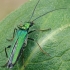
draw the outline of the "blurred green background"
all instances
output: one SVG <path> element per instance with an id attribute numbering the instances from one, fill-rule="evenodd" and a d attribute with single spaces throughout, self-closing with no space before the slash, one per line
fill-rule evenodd
<path id="1" fill-rule="evenodd" d="M 23 4 L 29 0 L 0 0 L 0 21 L 4 18 L 11 12 L 22 5 Z"/>

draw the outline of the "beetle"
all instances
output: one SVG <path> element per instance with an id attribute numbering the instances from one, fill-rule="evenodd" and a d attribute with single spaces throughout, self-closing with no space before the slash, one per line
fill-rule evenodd
<path id="1" fill-rule="evenodd" d="M 7 65 L 7 68 L 12 68 L 16 63 L 23 48 L 27 45 L 27 41 L 28 39 L 34 41 L 36 41 L 34 39 L 30 38 L 28 38 L 28 34 L 29 34 L 36 31 L 36 30 L 29 31 L 30 28 L 34 25 L 34 21 L 43 16 L 47 14 L 56 10 L 60 10 L 58 9 L 57 9 L 47 12 L 43 14 L 31 21 L 32 16 L 33 17 L 35 10 L 37 6 L 40 1 L 41 0 L 38 0 L 38 1 L 32 13 L 32 15 L 28 22 L 25 22 L 24 25 L 19 25 L 17 28 L 19 29 L 14 28 L 16 29 L 14 29 L 13 38 L 9 40 L 9 41 L 13 40 L 13 44 L 8 46 L 8 47 L 5 48 L 6 58 L 7 56 L 8 58 L 8 60 L 6 64 L 1 67 L 6 67 Z M 9 48 L 12 47 L 9 53 L 9 55 L 7 54 L 7 50 L 6 49 Z M 39 31 L 44 31 L 51 30 L 51 28 L 47 28 L 49 29 L 41 30 Z M 40 48 L 43 53 L 47 53 L 43 51 L 38 43 L 36 42 Z M 62 9 L 67 9 L 65 8 L 59 8 Z"/>

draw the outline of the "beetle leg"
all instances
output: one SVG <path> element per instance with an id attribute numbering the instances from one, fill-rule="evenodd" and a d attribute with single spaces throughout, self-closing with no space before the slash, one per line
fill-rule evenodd
<path id="1" fill-rule="evenodd" d="M 11 46 L 10 44 L 8 47 L 5 47 L 6 58 L 7 57 L 8 59 L 7 48 L 8 48 L 12 47 Z"/>
<path id="2" fill-rule="evenodd" d="M 8 41 L 12 41 L 14 39 L 16 31 L 18 30 L 15 28 L 13 33 L 13 37 L 11 39 L 7 39 Z"/>
<path id="3" fill-rule="evenodd" d="M 42 53 L 46 54 L 47 56 L 47 53 L 50 57 L 50 55 L 42 49 L 38 42 L 37 42 L 33 39 L 31 38 L 27 38 L 30 40 L 34 41 L 39 47 Z"/>
<path id="4" fill-rule="evenodd" d="M 38 30 L 39 31 L 47 31 L 51 30 L 51 28 L 47 28 L 49 29 Z"/>
<path id="5" fill-rule="evenodd" d="M 36 31 L 37 30 L 33 30 L 29 32 L 27 33 L 29 34 Z"/>
<path id="6" fill-rule="evenodd" d="M 2 66 L 0 67 L 6 67 L 8 63 L 8 62 Z"/>
<path id="7" fill-rule="evenodd" d="M 47 31 L 52 29 L 50 28 L 42 30 L 33 30 L 27 33 L 29 34 L 36 31 Z"/>

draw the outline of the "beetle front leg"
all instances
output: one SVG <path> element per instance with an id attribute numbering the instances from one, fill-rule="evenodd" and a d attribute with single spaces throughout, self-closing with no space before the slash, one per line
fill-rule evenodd
<path id="1" fill-rule="evenodd" d="M 13 33 L 13 37 L 11 39 L 7 39 L 8 41 L 12 41 L 14 39 L 16 31 L 18 30 L 15 28 Z"/>
<path id="2" fill-rule="evenodd" d="M 33 30 L 29 32 L 28 33 L 28 34 L 32 33 L 36 31 L 42 31 L 42 32 L 51 30 L 51 28 L 46 29 L 38 30 Z"/>

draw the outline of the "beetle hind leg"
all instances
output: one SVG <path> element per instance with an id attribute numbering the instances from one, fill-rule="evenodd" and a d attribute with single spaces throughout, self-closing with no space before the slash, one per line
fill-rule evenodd
<path id="1" fill-rule="evenodd" d="M 2 66 L 1 65 L 0 67 L 2 67 L 2 68 L 7 66 L 8 62 L 7 63 Z"/>
<path id="2" fill-rule="evenodd" d="M 50 56 L 49 53 L 45 52 L 41 47 L 38 42 L 36 42 L 33 38 L 29 38 L 27 39 L 31 40 L 37 44 L 41 51 L 43 53 Z"/>

